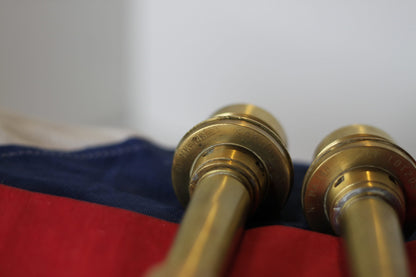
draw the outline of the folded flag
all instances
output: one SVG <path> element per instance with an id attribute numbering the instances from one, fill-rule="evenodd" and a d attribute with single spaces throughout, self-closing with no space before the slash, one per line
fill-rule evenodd
<path id="1" fill-rule="evenodd" d="M 145 140 L 134 138 L 115 144 L 89 148 L 78 151 L 54 151 L 45 149 L 12 145 L 0 147 L 0 276 L 141 276 L 165 257 L 173 239 L 184 211 L 177 200 L 172 188 L 170 175 L 173 151 L 161 148 Z M 279 218 L 267 221 L 261 218 L 252 218 L 247 224 L 243 238 L 230 267 L 229 276 L 348 276 L 348 267 L 341 238 L 308 230 L 301 208 L 300 193 L 302 182 L 307 166 L 295 163 L 295 178 L 292 192 Z M 406 244 L 412 272 L 416 275 L 416 244 L 413 233 Z"/>

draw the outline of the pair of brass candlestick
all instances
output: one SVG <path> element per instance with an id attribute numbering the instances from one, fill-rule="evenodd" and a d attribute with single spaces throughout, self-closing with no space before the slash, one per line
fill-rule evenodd
<path id="1" fill-rule="evenodd" d="M 165 261 L 150 274 L 156 276 L 218 276 L 225 273 L 227 264 L 242 232 L 244 223 L 249 216 L 276 216 L 288 197 L 293 179 L 293 166 L 287 150 L 286 138 L 280 125 L 269 113 L 253 105 L 232 105 L 219 110 L 210 118 L 195 126 L 183 137 L 175 152 L 172 170 L 172 181 L 177 196 L 182 204 L 188 206 L 174 243 Z M 414 205 L 416 194 L 416 163 L 411 156 L 395 144 L 389 136 L 377 128 L 364 125 L 352 125 L 340 129 L 327 136 L 318 147 L 315 158 L 305 176 L 302 192 L 302 204 L 307 221 L 313 229 L 341 234 L 346 240 L 353 273 L 357 276 L 409 276 L 401 229 L 402 223 L 415 221 Z"/>

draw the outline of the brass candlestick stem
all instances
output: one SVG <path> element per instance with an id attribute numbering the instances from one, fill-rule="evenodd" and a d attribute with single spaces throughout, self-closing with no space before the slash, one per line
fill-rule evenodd
<path id="1" fill-rule="evenodd" d="M 404 221 L 413 222 L 415 218 L 414 212 L 416 196 L 416 164 L 411 156 L 395 144 L 387 134 L 376 128 L 364 125 L 352 125 L 337 130 L 326 137 L 317 148 L 315 158 L 305 176 L 302 194 L 302 204 L 308 222 L 312 228 L 327 232 L 334 232 L 344 237 L 348 250 L 352 271 L 357 276 L 409 276 L 409 272 L 401 229 L 401 225 Z"/>
<path id="2" fill-rule="evenodd" d="M 225 273 L 225 266 L 238 239 L 248 215 L 265 212 L 270 216 L 274 216 L 286 200 L 290 190 L 293 172 L 291 160 L 286 150 L 286 142 L 284 134 L 278 122 L 268 113 L 254 105 L 232 105 L 219 110 L 210 118 L 191 129 L 180 142 L 175 152 L 172 170 L 172 181 L 177 196 L 181 203 L 188 206 L 175 240 L 166 260 L 152 273 L 156 276 L 217 276 Z"/>

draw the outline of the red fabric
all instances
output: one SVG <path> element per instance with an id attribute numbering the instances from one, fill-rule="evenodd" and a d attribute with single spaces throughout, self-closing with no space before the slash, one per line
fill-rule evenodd
<path id="1" fill-rule="evenodd" d="M 169 248 L 177 229 L 178 225 L 129 211 L 66 198 L 31 192 L 6 186 L 0 184 L 0 276 L 142 276 L 150 267 L 163 259 Z M 345 276 L 347 268 L 340 239 L 331 236 L 284 226 L 271 226 L 247 230 L 232 266 L 230 276 Z M 410 260 L 416 262 L 416 242 L 408 242 L 407 247 Z M 416 263 L 412 263 L 412 271 L 416 273 Z"/>

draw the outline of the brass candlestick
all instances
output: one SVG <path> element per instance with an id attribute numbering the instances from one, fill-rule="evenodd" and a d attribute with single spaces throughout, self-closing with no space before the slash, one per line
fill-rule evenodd
<path id="1" fill-rule="evenodd" d="M 191 129 L 180 142 L 175 152 L 172 170 L 172 181 L 177 197 L 183 205 L 188 206 L 173 245 L 165 261 L 153 272 L 154 276 L 217 276 L 225 273 L 225 267 L 236 244 L 248 215 L 260 213 L 274 216 L 284 203 L 289 193 L 292 181 L 293 170 L 291 161 L 286 149 L 286 141 L 285 136 L 278 122 L 267 112 L 253 105 L 232 105 L 219 110 L 210 118 Z"/>
<path id="2" fill-rule="evenodd" d="M 352 271 L 355 276 L 409 276 L 409 272 L 401 228 L 404 221 L 413 222 L 415 218 L 416 178 L 416 164 L 411 156 L 395 144 L 387 134 L 376 128 L 364 125 L 352 125 L 337 130 L 326 137 L 317 148 L 315 158 L 305 176 L 302 193 L 302 203 L 306 218 L 312 228 L 326 232 L 334 232 L 344 237 L 348 250 Z"/>

